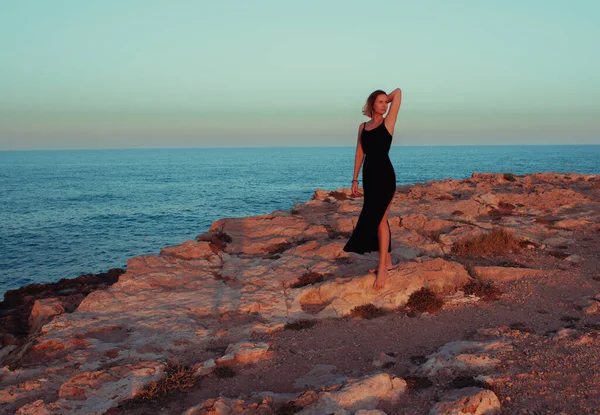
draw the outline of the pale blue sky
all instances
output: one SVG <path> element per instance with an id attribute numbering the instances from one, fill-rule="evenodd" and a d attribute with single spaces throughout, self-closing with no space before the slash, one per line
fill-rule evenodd
<path id="1" fill-rule="evenodd" d="M 390 91 L 401 86 L 404 96 L 393 145 L 438 144 L 511 144 L 600 143 L 600 57 L 596 50 L 600 33 L 600 1 L 500 1 L 470 0 L 378 1 L 237 1 L 77 0 L 3 0 L 0 9 L 0 149 L 184 147 L 355 145 L 358 124 L 366 119 L 360 111 L 366 97 L 375 89 Z"/>

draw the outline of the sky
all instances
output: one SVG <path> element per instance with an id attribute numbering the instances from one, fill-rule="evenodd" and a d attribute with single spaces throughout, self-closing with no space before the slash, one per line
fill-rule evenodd
<path id="1" fill-rule="evenodd" d="M 49 149 L 304 146 L 356 146 L 358 124 L 368 120 L 360 111 L 371 91 L 402 89 L 403 99 L 394 134 L 394 145 L 561 144 L 600 144 L 600 55 L 596 49 L 600 33 L 600 5 L 599 1 L 473 0 L 312 1 L 99 0 L 2 0 L 0 10 L 0 150 Z"/>

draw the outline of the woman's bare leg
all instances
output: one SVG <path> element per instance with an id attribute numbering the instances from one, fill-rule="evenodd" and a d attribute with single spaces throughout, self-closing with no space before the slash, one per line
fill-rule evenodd
<path id="1" fill-rule="evenodd" d="M 387 279 L 388 273 L 388 267 L 391 268 L 391 256 L 388 252 L 389 243 L 391 237 L 388 225 L 388 216 L 391 205 L 391 203 L 389 204 L 378 227 L 379 251 L 379 265 L 376 279 L 373 286 L 376 289 L 383 288 Z"/>
<path id="2" fill-rule="evenodd" d="M 388 252 L 387 259 L 387 269 L 388 271 L 392 269 L 393 268 L 392 259 L 391 261 L 391 256 Z M 378 267 L 373 268 L 369 269 L 369 272 L 373 272 L 373 273 L 377 274 Z"/>

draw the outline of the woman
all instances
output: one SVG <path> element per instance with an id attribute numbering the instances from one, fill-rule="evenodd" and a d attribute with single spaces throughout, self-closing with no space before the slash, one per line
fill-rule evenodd
<path id="1" fill-rule="evenodd" d="M 343 249 L 347 252 L 354 252 L 362 254 L 373 251 L 379 251 L 379 262 L 376 279 L 372 288 L 378 289 L 383 288 L 388 276 L 388 270 L 392 268 L 391 255 L 391 231 L 389 226 L 388 217 L 392 199 L 396 190 L 396 178 L 394 169 L 388 155 L 391 144 L 402 95 L 400 87 L 388 95 L 383 90 L 377 90 L 370 94 L 363 109 L 363 114 L 372 119 L 359 126 L 352 184 L 352 196 L 358 196 L 358 182 L 357 178 L 364 158 L 363 177 L 364 200 L 363 207 L 354 230 Z M 389 112 L 384 116 L 391 101 Z"/>

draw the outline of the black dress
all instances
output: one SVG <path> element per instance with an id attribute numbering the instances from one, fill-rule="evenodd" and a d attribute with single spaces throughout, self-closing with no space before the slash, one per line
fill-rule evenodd
<path id="1" fill-rule="evenodd" d="M 360 137 L 362 148 L 365 154 L 363 169 L 363 181 L 364 199 L 363 206 L 354 230 L 343 249 L 347 252 L 354 252 L 362 254 L 366 252 L 379 251 L 379 243 L 377 229 L 396 191 L 396 177 L 394 169 L 388 154 L 392 141 L 392 137 L 383 121 L 379 126 L 371 130 L 366 130 L 366 122 Z M 390 239 L 387 252 L 391 252 L 391 231 L 388 220 L 387 226 L 390 231 Z"/>

